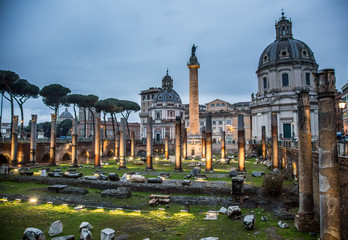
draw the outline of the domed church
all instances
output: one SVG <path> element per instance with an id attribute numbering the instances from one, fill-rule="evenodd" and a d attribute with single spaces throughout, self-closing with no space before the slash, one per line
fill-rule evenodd
<path id="1" fill-rule="evenodd" d="M 183 117 L 184 113 L 184 108 L 182 104 L 181 99 L 177 92 L 173 88 L 173 80 L 169 74 L 167 69 L 167 74 L 163 77 L 162 82 L 162 88 L 150 88 L 149 90 L 145 90 L 140 93 L 142 97 L 142 109 L 140 114 L 141 120 L 141 132 L 142 138 L 146 138 L 146 121 L 148 116 L 152 117 L 153 121 L 153 135 L 155 142 L 163 142 L 167 133 L 170 140 L 175 138 L 175 120 L 177 115 Z M 148 97 L 151 93 L 150 102 L 148 103 L 148 107 L 146 110 L 146 104 L 145 102 Z"/>
<path id="2" fill-rule="evenodd" d="M 265 48 L 259 59 L 258 68 L 256 72 L 258 81 L 258 91 L 255 96 L 254 92 L 251 97 L 252 99 L 250 107 L 252 116 L 252 138 L 260 141 L 262 137 L 262 126 L 266 127 L 266 138 L 271 138 L 271 112 L 277 112 L 278 134 L 280 139 L 296 139 L 298 135 L 297 130 L 297 97 L 296 93 L 303 89 L 309 90 L 310 102 L 311 127 L 312 139 L 318 138 L 318 106 L 313 73 L 317 71 L 318 65 L 315 60 L 313 52 L 308 45 L 301 41 L 293 38 L 292 27 L 292 22 L 284 16 L 284 11 L 282 15 L 275 25 L 276 35 L 276 40 Z"/>

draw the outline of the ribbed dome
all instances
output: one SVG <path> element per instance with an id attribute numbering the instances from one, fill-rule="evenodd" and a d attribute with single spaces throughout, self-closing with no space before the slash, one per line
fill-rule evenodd
<path id="1" fill-rule="evenodd" d="M 303 64 L 316 65 L 313 53 L 309 47 L 303 42 L 299 40 L 293 38 L 292 29 L 292 24 L 291 19 L 289 20 L 284 16 L 284 12 L 282 12 L 282 16 L 279 20 L 275 25 L 276 33 L 276 40 L 268 46 L 266 48 L 263 52 L 260 57 L 258 66 L 258 70 L 262 70 L 262 68 L 266 67 L 270 67 L 275 65 L 286 64 Z"/>
<path id="2" fill-rule="evenodd" d="M 59 117 L 61 118 L 72 119 L 73 119 L 73 115 L 69 112 L 67 108 L 65 108 L 65 110 L 62 114 L 61 113 Z"/>
<path id="3" fill-rule="evenodd" d="M 153 100 L 154 103 L 167 102 L 180 103 L 181 105 L 181 101 L 180 97 L 174 89 L 173 91 L 173 79 L 170 77 L 168 73 L 168 68 L 167 70 L 167 74 L 163 77 L 162 82 L 162 88 L 155 96 Z"/>
<path id="4" fill-rule="evenodd" d="M 281 39 L 275 41 L 268 46 L 266 48 L 260 56 L 258 68 L 262 68 L 271 65 L 287 63 L 303 63 L 316 64 L 315 59 L 313 53 L 309 47 L 303 42 L 299 40 L 291 38 Z"/>
<path id="5" fill-rule="evenodd" d="M 165 102 L 169 102 L 180 103 L 181 105 L 181 99 L 180 97 L 175 90 L 171 89 L 163 89 L 155 95 L 153 102 L 156 103 Z"/>

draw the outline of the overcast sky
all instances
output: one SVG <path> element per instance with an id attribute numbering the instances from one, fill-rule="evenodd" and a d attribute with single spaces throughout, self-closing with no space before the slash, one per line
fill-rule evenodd
<path id="1" fill-rule="evenodd" d="M 172 0 L 129 0 L 125 1 L 107 0 L 0 0 L 0 69 L 14 71 L 25 79 L 41 88 L 52 83 L 58 83 L 70 89 L 72 93 L 94 94 L 103 99 L 110 97 L 135 101 L 140 104 L 140 91 L 153 87 L 160 87 L 167 68 L 174 81 L 174 88 L 180 95 L 183 103 L 188 103 L 189 71 L 186 64 L 190 57 L 192 44 L 198 45 L 196 54 L 201 66 L 199 70 L 199 91 L 200 105 L 218 98 L 229 102 L 250 101 L 251 92 L 257 92 L 257 77 L 255 73 L 260 55 L 265 48 L 275 40 L 274 24 L 281 16 L 281 9 L 284 9 L 285 16 L 292 19 L 294 38 L 304 41 L 312 50 L 320 68 L 336 68 L 336 85 L 339 90 L 348 79 L 348 1 L 328 0 L 293 0 L 289 1 L 279 0 Z M 25 103 L 25 124 L 30 120 L 30 114 L 38 114 L 38 122 L 49 121 L 51 110 L 42 103 L 42 99 L 38 98 Z M 4 100 L 3 117 L 5 123 L 10 120 L 9 103 Z M 131 115 L 131 121 L 139 121 L 138 113 Z M 16 114 L 20 114 L 17 107 Z"/>

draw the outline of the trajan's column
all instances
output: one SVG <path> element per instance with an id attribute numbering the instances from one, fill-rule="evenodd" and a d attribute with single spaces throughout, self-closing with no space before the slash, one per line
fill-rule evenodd
<path id="1" fill-rule="evenodd" d="M 198 70 L 200 67 L 198 60 L 195 53 L 198 46 L 192 45 L 192 51 L 190 59 L 187 64 L 190 73 L 189 78 L 189 129 L 188 138 L 187 145 L 188 143 L 187 150 L 188 156 L 201 156 L 201 140 L 200 136 L 199 109 L 199 105 L 198 82 Z"/>

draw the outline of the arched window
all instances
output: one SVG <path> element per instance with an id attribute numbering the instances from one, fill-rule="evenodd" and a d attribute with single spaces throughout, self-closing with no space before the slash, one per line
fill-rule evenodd
<path id="1" fill-rule="evenodd" d="M 306 85 L 310 85 L 310 73 L 306 73 L 305 75 L 306 81 Z"/>
<path id="2" fill-rule="evenodd" d="M 211 104 L 211 107 L 215 107 L 215 104 Z"/>
<path id="3" fill-rule="evenodd" d="M 220 107 L 220 104 L 218 103 L 217 102 L 216 107 Z"/>
<path id="4" fill-rule="evenodd" d="M 267 83 L 267 79 L 265 76 L 263 79 L 263 85 L 264 89 L 267 89 L 268 88 Z"/>
<path id="5" fill-rule="evenodd" d="M 284 73 L 283 75 L 282 73 L 282 86 L 289 86 L 289 77 L 288 73 Z"/>

